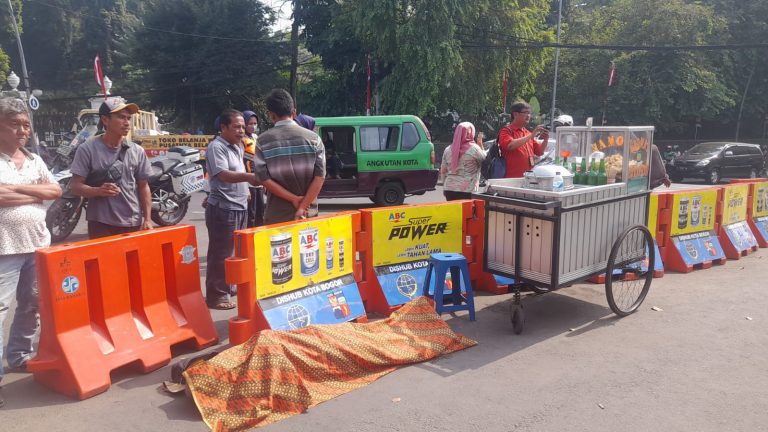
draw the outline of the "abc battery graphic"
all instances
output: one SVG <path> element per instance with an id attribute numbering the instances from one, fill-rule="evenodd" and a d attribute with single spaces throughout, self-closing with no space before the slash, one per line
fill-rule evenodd
<path id="1" fill-rule="evenodd" d="M 291 280 L 293 275 L 292 254 L 292 236 L 288 233 L 280 233 L 270 237 L 271 260 L 272 268 L 272 283 L 277 285 L 286 283 Z"/>

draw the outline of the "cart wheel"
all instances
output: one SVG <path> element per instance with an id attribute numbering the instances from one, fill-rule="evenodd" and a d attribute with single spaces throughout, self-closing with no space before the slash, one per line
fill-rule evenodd
<path id="1" fill-rule="evenodd" d="M 610 253 L 606 271 L 606 295 L 609 306 L 616 315 L 623 317 L 635 312 L 643 302 L 649 290 L 653 277 L 653 272 L 655 261 L 655 252 L 653 240 L 650 233 L 646 227 L 641 225 L 635 225 L 624 231 L 615 242 Z"/>
<path id="2" fill-rule="evenodd" d="M 513 333 L 518 335 L 522 333 L 524 327 L 525 319 L 525 315 L 523 307 L 521 304 L 512 303 L 510 309 L 511 322 L 513 327 Z"/>

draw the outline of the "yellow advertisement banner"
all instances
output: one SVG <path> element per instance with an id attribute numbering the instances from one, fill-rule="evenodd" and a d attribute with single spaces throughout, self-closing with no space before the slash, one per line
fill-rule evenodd
<path id="1" fill-rule="evenodd" d="M 650 196 L 649 208 L 648 221 L 647 226 L 652 235 L 655 239 L 657 229 L 658 219 L 658 207 L 659 203 L 658 194 L 652 192 Z"/>
<path id="2" fill-rule="evenodd" d="M 724 207 L 723 212 L 723 225 L 728 225 L 746 220 L 748 203 L 749 184 L 737 184 L 724 187 L 724 194 L 723 203 Z"/>
<path id="3" fill-rule="evenodd" d="M 429 206 L 417 207 L 404 207 L 393 209 L 373 210 L 373 266 L 389 265 L 429 258 L 430 254 L 451 252 L 460 253 L 462 245 L 462 203 L 448 203 Z"/>
<path id="4" fill-rule="evenodd" d="M 759 217 L 768 216 L 768 182 L 761 182 L 753 184 L 753 206 L 752 217 L 755 218 Z"/>
<path id="5" fill-rule="evenodd" d="M 215 138 L 211 135 L 156 135 L 154 136 L 134 136 L 132 140 L 139 142 L 144 149 L 165 149 L 176 146 L 187 146 L 200 149 L 201 148 L 207 148 L 208 144 Z"/>
<path id="6" fill-rule="evenodd" d="M 352 253 L 352 219 L 349 214 L 325 219 L 310 220 L 279 228 L 259 230 L 254 235 L 256 258 L 256 287 L 257 299 L 262 299 L 290 292 L 311 285 L 352 273 L 353 258 Z"/>
<path id="7" fill-rule="evenodd" d="M 678 192 L 674 194 L 672 213 L 672 219 L 671 236 L 675 236 L 713 230 L 715 221 L 715 213 L 717 201 L 717 189 L 705 190 L 685 192 Z"/>

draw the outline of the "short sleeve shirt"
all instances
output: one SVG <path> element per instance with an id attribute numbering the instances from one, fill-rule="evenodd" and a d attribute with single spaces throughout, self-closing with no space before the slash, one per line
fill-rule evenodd
<path id="1" fill-rule="evenodd" d="M 521 146 L 513 150 L 506 148 L 511 140 L 522 138 L 531 133 L 527 128 L 514 128 L 507 126 L 500 132 L 498 142 L 506 162 L 506 178 L 514 178 L 523 177 L 524 173 L 532 168 L 532 161 L 534 156 L 539 156 L 543 154 L 543 147 L 532 138 Z"/>
<path id="2" fill-rule="evenodd" d="M 223 209 L 234 210 L 246 210 L 249 193 L 248 184 L 244 182 L 230 183 L 221 180 L 218 176 L 222 171 L 245 172 L 244 157 L 244 149 L 242 143 L 230 144 L 218 135 L 208 146 L 206 154 L 206 163 L 209 176 L 210 192 L 208 203 Z"/>
<path id="3" fill-rule="evenodd" d="M 36 249 L 50 246 L 50 234 L 45 224 L 46 210 L 45 204 L 40 203 L 8 207 L 0 207 L 0 255 L 7 255 L 27 253 L 33 253 Z M 56 182 L 54 178 L 39 156 L 30 153 L 25 159 L 22 167 L 18 169 L 12 159 L 4 153 L 0 153 L 0 185 L 23 185 L 52 183 Z"/>
<path id="4" fill-rule="evenodd" d="M 273 180 L 290 192 L 298 196 L 302 196 L 306 194 L 312 181 L 316 177 L 325 177 L 326 169 L 325 149 L 319 136 L 315 133 L 300 126 L 291 120 L 278 121 L 273 128 L 259 135 L 259 144 L 256 149 L 256 175 L 260 181 Z M 269 193 L 265 213 L 265 219 L 268 224 L 293 220 L 296 211 L 292 204 Z M 317 201 L 310 206 L 309 212 L 310 216 L 317 214 Z"/>
<path id="5" fill-rule="evenodd" d="M 119 195 L 112 197 L 101 197 L 89 198 L 87 209 L 87 220 L 120 227 L 136 227 L 141 225 L 143 217 L 140 205 L 138 190 L 138 182 L 149 179 L 152 173 L 150 164 L 143 148 L 136 144 L 124 140 L 123 145 L 127 145 L 128 149 L 123 159 L 124 166 L 121 178 L 117 184 L 121 191 Z M 119 156 L 121 147 L 113 148 L 106 144 L 100 135 L 88 140 L 77 148 L 71 169 L 72 174 L 85 178 L 92 172 L 105 170 L 113 164 Z"/>

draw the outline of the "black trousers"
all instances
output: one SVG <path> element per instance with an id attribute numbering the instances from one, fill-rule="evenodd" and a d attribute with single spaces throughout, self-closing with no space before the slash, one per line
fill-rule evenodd
<path id="1" fill-rule="evenodd" d="M 128 233 L 139 231 L 142 226 L 130 227 L 114 226 L 95 221 L 88 221 L 88 233 L 89 239 L 94 239 Z"/>
<path id="2" fill-rule="evenodd" d="M 444 190 L 444 197 L 445 195 L 447 201 L 462 200 L 466 200 L 471 199 L 471 194 L 470 192 L 466 192 L 450 191 Z"/>
<path id="3" fill-rule="evenodd" d="M 206 225 L 209 239 L 207 255 L 206 278 L 206 301 L 210 307 L 230 300 L 230 287 L 225 281 L 224 261 L 234 253 L 234 231 L 246 228 L 247 210 L 233 210 L 220 208 L 209 203 L 206 208 L 205 213 Z"/>
<path id="4" fill-rule="evenodd" d="M 248 228 L 261 226 L 264 225 L 265 195 L 263 187 L 258 187 L 256 188 L 250 188 L 250 200 L 248 204 L 248 217 L 247 226 Z"/>

